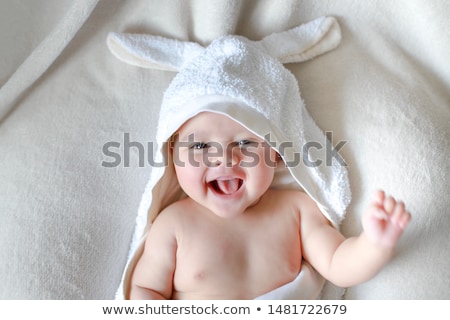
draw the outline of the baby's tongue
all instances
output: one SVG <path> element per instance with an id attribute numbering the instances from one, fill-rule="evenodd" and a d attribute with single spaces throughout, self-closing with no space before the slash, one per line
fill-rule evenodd
<path id="1" fill-rule="evenodd" d="M 239 179 L 232 179 L 228 180 L 216 180 L 217 184 L 218 187 L 221 192 L 225 194 L 231 194 L 235 192 L 239 189 Z"/>

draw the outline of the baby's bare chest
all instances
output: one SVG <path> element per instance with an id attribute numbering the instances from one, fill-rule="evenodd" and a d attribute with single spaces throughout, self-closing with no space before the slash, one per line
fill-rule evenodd
<path id="1" fill-rule="evenodd" d="M 174 279 L 176 287 L 189 289 L 205 287 L 216 287 L 231 290 L 236 290 L 242 286 L 249 287 L 261 286 L 266 287 L 276 287 L 287 282 L 299 273 L 301 262 L 301 249 L 299 225 L 295 219 L 269 219 L 257 224 L 249 224 L 247 227 L 215 224 L 207 224 L 201 228 L 196 228 L 190 232 L 185 232 L 179 244 L 177 252 L 177 265 Z"/>

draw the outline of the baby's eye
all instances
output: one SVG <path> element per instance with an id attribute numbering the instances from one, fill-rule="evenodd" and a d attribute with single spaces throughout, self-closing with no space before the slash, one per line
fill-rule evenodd
<path id="1" fill-rule="evenodd" d="M 243 147 L 256 146 L 259 144 L 255 141 L 249 140 L 244 139 L 237 142 L 237 144 L 238 146 L 242 148 Z"/>
<path id="2" fill-rule="evenodd" d="M 208 146 L 208 144 L 203 142 L 197 142 L 193 143 L 190 147 L 190 149 L 198 150 L 207 148 Z"/>

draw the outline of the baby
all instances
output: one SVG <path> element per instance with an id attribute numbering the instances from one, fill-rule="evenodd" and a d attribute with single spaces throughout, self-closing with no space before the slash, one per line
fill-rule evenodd
<path id="1" fill-rule="evenodd" d="M 316 298 L 322 288 L 324 278 L 344 288 L 369 280 L 390 260 L 395 245 L 411 218 L 403 204 L 380 191 L 375 194 L 363 218 L 363 232 L 357 237 L 346 239 L 335 228 L 342 221 L 351 198 L 350 186 L 345 166 L 334 158 L 323 161 L 324 144 L 328 140 L 309 114 L 300 93 L 297 78 L 282 64 L 306 61 L 334 49 L 341 40 L 339 24 L 334 17 L 321 17 L 285 31 L 271 34 L 257 41 L 234 35 L 220 36 L 205 47 L 197 43 L 149 35 L 121 34 L 111 33 L 108 38 L 108 46 L 116 57 L 132 65 L 148 68 L 178 72 L 164 93 L 156 133 L 155 163 L 165 163 L 153 168 L 140 205 L 131 255 L 124 276 L 122 293 L 126 299 L 269 299 L 309 299 Z M 304 163 L 294 160 L 301 154 Z"/>
<path id="2" fill-rule="evenodd" d="M 210 112 L 202 112 L 185 122 L 177 132 L 171 149 L 177 179 L 187 198 L 173 203 L 162 211 L 155 220 L 146 239 L 144 250 L 132 274 L 130 294 L 130 299 L 252 299 L 292 281 L 300 272 L 303 260 L 309 262 L 324 278 L 341 287 L 348 287 L 369 280 L 391 259 L 396 244 L 410 220 L 410 215 L 403 204 L 381 191 L 377 191 L 362 218 L 363 232 L 358 236 L 347 239 L 332 226 L 319 210 L 315 202 L 304 193 L 296 190 L 276 190 L 270 188 L 276 167 L 284 164 L 276 152 L 263 140 L 233 120 L 222 114 Z"/>

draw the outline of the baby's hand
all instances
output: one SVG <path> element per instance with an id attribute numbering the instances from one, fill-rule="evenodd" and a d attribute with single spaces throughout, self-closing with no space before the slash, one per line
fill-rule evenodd
<path id="1" fill-rule="evenodd" d="M 405 206 L 403 202 L 397 201 L 392 197 L 388 196 L 387 197 L 383 191 L 377 191 L 374 195 L 371 203 L 364 215 L 362 221 L 365 234 L 373 243 L 387 247 L 391 247 L 395 246 L 402 233 L 410 221 L 411 217 L 410 213 L 405 210 Z"/>

